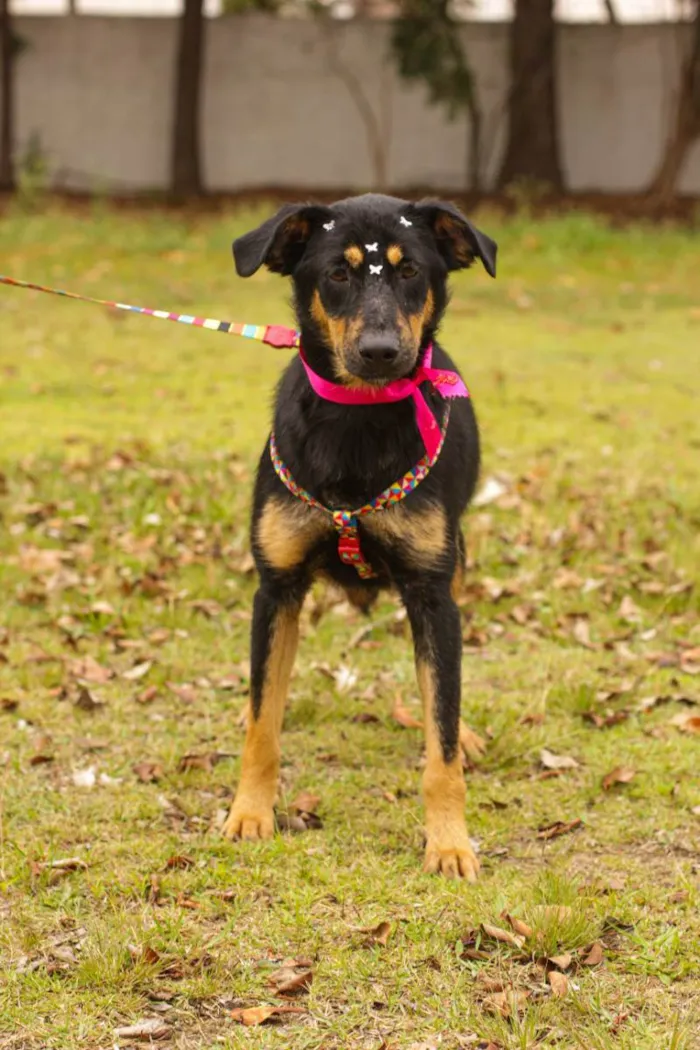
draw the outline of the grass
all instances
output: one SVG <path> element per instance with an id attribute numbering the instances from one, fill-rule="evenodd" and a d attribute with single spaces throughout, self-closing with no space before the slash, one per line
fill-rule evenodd
<path id="1" fill-rule="evenodd" d="M 443 336 L 472 389 L 485 441 L 484 479 L 500 479 L 501 496 L 471 511 L 467 521 L 471 569 L 464 600 L 464 713 L 488 742 L 487 755 L 468 775 L 468 820 L 484 866 L 476 888 L 421 874 L 420 732 L 400 726 L 390 715 L 396 693 L 416 715 L 418 704 L 406 625 L 389 596 L 370 627 L 334 596 L 317 590 L 309 603 L 286 724 L 280 809 L 310 790 L 323 826 L 259 845 L 229 845 L 217 833 L 237 776 L 247 675 L 247 639 L 253 590 L 246 531 L 252 474 L 266 435 L 271 390 L 288 354 L 239 340 L 9 289 L 0 289 L 2 432 L 0 679 L 0 1047 L 67 1050 L 130 1044 L 113 1030 L 160 1017 L 164 1046 L 379 1050 L 562 1047 L 573 1050 L 691 1050 L 699 1045 L 699 737 L 674 723 L 700 715 L 699 488 L 697 234 L 682 229 L 635 226 L 616 231 L 585 214 L 536 221 L 482 213 L 479 224 L 501 242 L 501 275 L 494 283 L 478 270 L 458 276 Z M 6 213 L 0 221 L 3 272 L 104 297 L 258 323 L 289 322 L 284 281 L 267 274 L 239 283 L 230 265 L 229 240 L 263 214 L 130 214 L 99 205 L 91 212 Z M 283 959 L 309 959 L 314 978 L 308 992 L 285 1000 L 268 981 Z M 301 1010 L 252 1028 L 236 1023 L 231 1010 L 291 1004 Z M 531 927 L 525 943 L 492 940 L 482 924 L 510 930 L 505 912 Z M 553 995 L 550 957 L 567 953 L 566 989 Z M 563 771 L 542 769 L 541 748 L 576 761 Z M 636 775 L 604 791 L 601 778 L 621 765 Z M 570 833 L 544 840 L 537 829 L 581 819 Z M 592 944 L 601 945 L 602 964 L 585 966 Z M 76 858 L 71 871 L 50 864 Z"/>

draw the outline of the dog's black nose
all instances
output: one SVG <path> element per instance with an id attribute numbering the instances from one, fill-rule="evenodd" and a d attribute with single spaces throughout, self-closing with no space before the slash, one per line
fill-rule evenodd
<path id="1" fill-rule="evenodd" d="M 362 336 L 358 345 L 360 355 L 367 364 L 377 368 L 393 363 L 399 354 L 399 343 L 391 334 L 381 333 L 367 333 Z"/>

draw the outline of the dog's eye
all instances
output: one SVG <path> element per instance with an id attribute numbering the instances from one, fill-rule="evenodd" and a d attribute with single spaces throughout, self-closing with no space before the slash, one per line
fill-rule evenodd
<path id="1" fill-rule="evenodd" d="M 417 276 L 418 272 L 417 268 L 408 260 L 404 260 L 399 267 L 399 273 L 402 278 L 409 279 Z"/>
<path id="2" fill-rule="evenodd" d="M 347 267 L 343 266 L 337 266 L 330 272 L 329 276 L 332 281 L 340 283 L 348 281 L 348 274 Z"/>

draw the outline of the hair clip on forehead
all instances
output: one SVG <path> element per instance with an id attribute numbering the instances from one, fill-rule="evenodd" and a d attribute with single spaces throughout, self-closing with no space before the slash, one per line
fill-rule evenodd
<path id="1" fill-rule="evenodd" d="M 399 222 L 405 227 L 410 227 L 414 224 L 413 223 L 405 218 L 405 216 L 401 216 Z"/>
<path id="2" fill-rule="evenodd" d="M 370 264 L 369 269 L 370 275 L 380 275 L 383 269 L 383 265 L 374 265 Z"/>
<path id="3" fill-rule="evenodd" d="M 334 229 L 335 225 L 335 220 L 331 220 L 327 223 L 323 224 L 323 228 L 328 232 L 332 231 Z"/>
<path id="4" fill-rule="evenodd" d="M 375 243 L 365 244 L 365 248 L 367 252 L 378 252 L 378 242 L 373 242 Z"/>

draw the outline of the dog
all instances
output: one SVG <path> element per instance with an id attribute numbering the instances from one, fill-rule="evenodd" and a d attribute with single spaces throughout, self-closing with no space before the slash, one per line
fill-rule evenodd
<path id="1" fill-rule="evenodd" d="M 291 204 L 232 244 L 237 275 L 248 278 L 262 267 L 292 279 L 301 350 L 286 369 L 277 388 L 272 435 L 260 459 L 253 497 L 251 543 L 259 579 L 252 619 L 250 708 L 238 790 L 223 829 L 226 838 L 254 840 L 272 837 L 284 707 L 298 640 L 298 622 L 303 601 L 313 579 L 320 574 L 341 586 L 354 606 L 368 612 L 382 587 L 395 587 L 408 613 L 424 715 L 426 763 L 423 779 L 426 841 L 424 871 L 475 881 L 479 866 L 465 826 L 465 787 L 460 750 L 461 623 L 454 595 L 465 565 L 465 549 L 459 521 L 474 491 L 479 473 L 479 435 L 473 406 L 464 389 L 454 364 L 435 339 L 448 299 L 448 274 L 478 261 L 495 277 L 497 244 L 473 226 L 454 205 L 430 199 L 415 203 L 369 193 L 332 204 Z"/>

